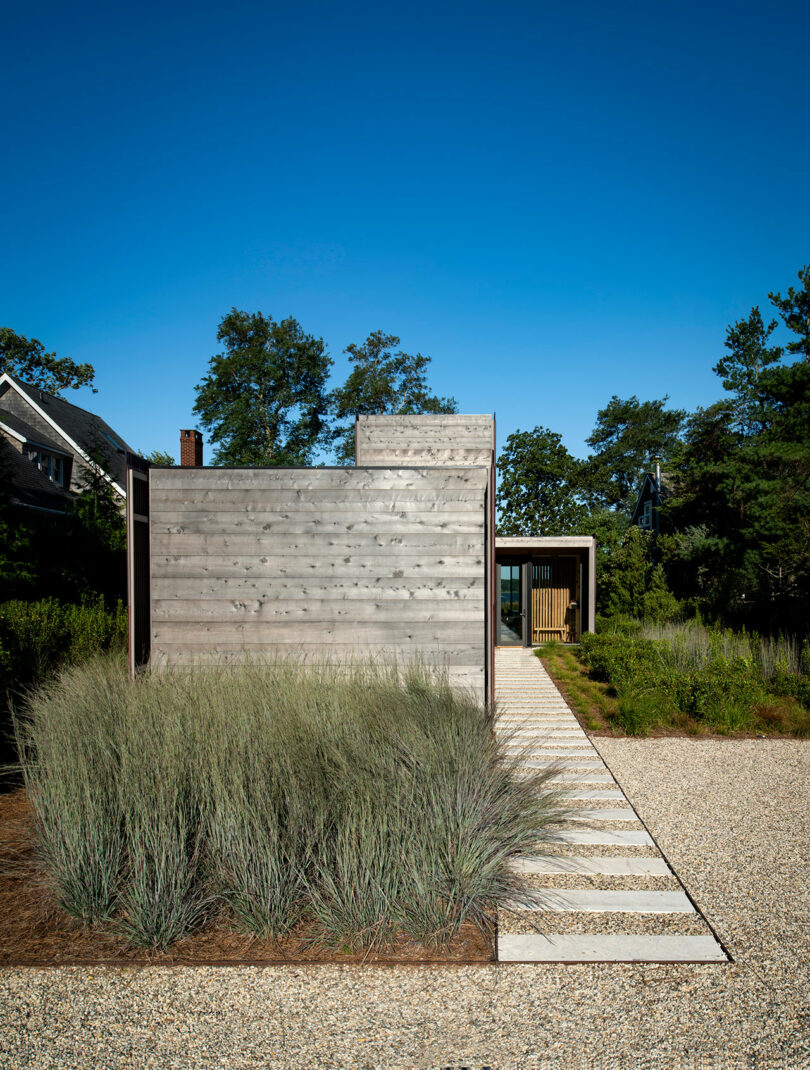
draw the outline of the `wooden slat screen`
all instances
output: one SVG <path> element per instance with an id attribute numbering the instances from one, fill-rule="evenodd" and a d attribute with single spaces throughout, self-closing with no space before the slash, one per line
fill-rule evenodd
<path id="1" fill-rule="evenodd" d="M 532 643 L 541 643 L 549 639 L 557 639 L 563 642 L 575 642 L 578 638 L 577 611 L 569 608 L 571 602 L 578 601 L 578 562 L 576 557 L 550 557 L 535 560 L 532 565 Z"/>

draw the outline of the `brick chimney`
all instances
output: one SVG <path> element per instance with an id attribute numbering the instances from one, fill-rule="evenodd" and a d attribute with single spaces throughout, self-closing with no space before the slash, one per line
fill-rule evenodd
<path id="1" fill-rule="evenodd" d="M 184 467 L 203 467 L 203 438 L 201 432 L 194 430 L 180 430 L 180 464 Z"/>

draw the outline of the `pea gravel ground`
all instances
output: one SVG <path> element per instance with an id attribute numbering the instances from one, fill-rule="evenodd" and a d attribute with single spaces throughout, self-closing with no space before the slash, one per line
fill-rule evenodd
<path id="1" fill-rule="evenodd" d="M 482 1068 L 656 1070 L 660 1068 L 810 1068 L 810 850 L 810 742 L 780 740 L 707 741 L 676 739 L 637 741 L 596 738 L 594 742 L 675 869 L 736 960 L 727 965 L 559 965 L 462 968 L 373 967 L 134 969 L 9 969 L 0 974 L 0 1068 L 265 1068 Z"/>

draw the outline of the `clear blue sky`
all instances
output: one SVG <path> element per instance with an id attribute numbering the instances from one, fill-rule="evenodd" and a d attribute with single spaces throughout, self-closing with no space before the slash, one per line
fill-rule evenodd
<path id="1" fill-rule="evenodd" d="M 710 369 L 722 351 L 726 325 L 789 284 L 810 256 L 809 5 L 805 3 L 513 3 L 278 3 L 44 4 L 7 0 L 0 11 L 2 125 L 0 322 L 96 369 L 99 394 L 69 393 L 69 399 L 100 413 L 137 448 L 177 451 L 178 428 L 193 425 L 194 390 L 216 348 L 216 324 L 232 306 L 298 319 L 306 331 L 326 339 L 340 381 L 348 368 L 341 350 L 376 328 L 401 335 L 403 349 L 433 356 L 432 386 L 456 397 L 463 412 L 497 412 L 499 437 L 540 423 L 561 432 L 572 451 L 581 455 L 596 412 L 611 395 L 670 398 L 687 409 L 716 399 L 721 385 Z"/>

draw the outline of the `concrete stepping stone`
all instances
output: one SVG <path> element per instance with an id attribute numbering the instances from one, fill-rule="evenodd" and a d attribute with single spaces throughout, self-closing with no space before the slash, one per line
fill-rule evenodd
<path id="1" fill-rule="evenodd" d="M 504 752 L 512 756 L 527 755 L 564 757 L 573 759 L 583 757 L 595 758 L 597 754 L 594 748 L 580 749 L 568 747 L 554 747 L 534 745 L 530 745 L 517 747 L 503 746 Z"/>
<path id="2" fill-rule="evenodd" d="M 547 889 L 537 890 L 543 897 L 542 905 L 534 907 L 515 903 L 508 908 L 515 912 L 531 912 L 640 913 L 695 914 L 694 906 L 682 891 L 579 889 Z"/>
<path id="3" fill-rule="evenodd" d="M 564 722 L 555 722 L 548 725 L 543 724 L 524 727 L 514 730 L 509 733 L 512 737 L 520 739 L 528 737 L 533 738 L 547 736 L 552 736 L 556 738 L 586 738 L 585 734 L 581 729 L 571 726 Z"/>
<path id="4" fill-rule="evenodd" d="M 592 856 L 540 855 L 511 860 L 510 869 L 527 874 L 551 874 L 617 876 L 657 876 L 668 877 L 672 875 L 669 867 L 662 857 L 628 856 Z"/>
<path id="5" fill-rule="evenodd" d="M 593 784 L 607 783 L 616 784 L 611 774 L 605 768 L 605 772 L 575 773 L 562 771 L 556 776 L 549 778 L 548 783 L 564 783 L 568 786 L 574 784 L 583 786 Z"/>
<path id="6" fill-rule="evenodd" d="M 501 934 L 498 938 L 498 959 L 502 962 L 672 962 L 694 963 L 727 962 L 727 955 L 712 935 L 623 935 L 611 934 L 519 935 Z"/>
<path id="7" fill-rule="evenodd" d="M 650 836 L 645 830 L 605 829 L 587 829 L 575 830 L 561 829 L 549 833 L 546 838 L 548 842 L 559 844 L 586 844 L 602 846 L 655 846 L 654 842 Z"/>
<path id="8" fill-rule="evenodd" d="M 590 821 L 631 821 L 638 822 L 638 818 L 635 812 L 630 808 L 583 809 L 575 811 L 568 815 L 568 820 L 577 822 Z"/>
<path id="9" fill-rule="evenodd" d="M 576 767 L 597 769 L 604 768 L 604 764 L 601 759 L 579 758 L 569 756 L 567 758 L 561 757 L 555 759 L 543 760 L 536 760 L 532 759 L 526 760 L 521 763 L 525 768 L 538 769 L 554 766 L 558 766 L 562 768 L 572 768 Z"/>
<path id="10" fill-rule="evenodd" d="M 614 790 L 592 790 L 572 792 L 566 792 L 565 798 L 567 801 L 625 801 L 624 795 L 618 788 Z"/>

